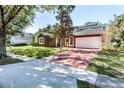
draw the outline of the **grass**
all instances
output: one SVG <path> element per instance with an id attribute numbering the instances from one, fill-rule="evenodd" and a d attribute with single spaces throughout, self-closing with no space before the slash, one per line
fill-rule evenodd
<path id="1" fill-rule="evenodd" d="M 24 61 L 17 59 L 15 59 L 10 57 L 6 57 L 4 58 L 0 58 L 0 65 L 12 64 L 17 63 L 24 62 Z"/>
<path id="2" fill-rule="evenodd" d="M 98 73 L 101 74 L 107 75 L 118 78 L 124 79 L 124 47 L 121 47 L 119 51 L 117 52 L 103 51 L 102 51 L 98 53 L 98 57 L 97 57 L 93 59 L 91 64 L 88 66 L 87 70 L 93 71 Z"/>
<path id="3" fill-rule="evenodd" d="M 38 46 L 40 47 L 26 46 L 19 46 L 17 47 L 8 47 L 7 50 L 8 51 L 15 54 L 28 56 L 29 57 L 41 58 L 51 56 L 49 55 L 54 55 L 60 52 L 67 50 L 68 49 L 63 48 L 61 51 L 60 48 L 54 48 L 48 47 L 44 47 Z"/>
<path id="4" fill-rule="evenodd" d="M 79 88 L 98 88 L 96 86 L 87 82 L 79 80 L 77 80 L 78 89 Z"/>

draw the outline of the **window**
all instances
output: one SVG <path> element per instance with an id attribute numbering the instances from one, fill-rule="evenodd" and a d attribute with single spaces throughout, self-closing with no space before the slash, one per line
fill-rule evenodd
<path id="1" fill-rule="evenodd" d="M 103 27 L 103 30 L 105 30 L 105 27 Z"/>
<path id="2" fill-rule="evenodd" d="M 65 41 L 65 45 L 68 45 L 68 38 L 66 38 Z"/>
<path id="3" fill-rule="evenodd" d="M 69 45 L 73 45 L 74 44 L 74 40 L 73 36 L 70 36 L 70 41 Z"/>
<path id="4" fill-rule="evenodd" d="M 44 37 L 39 37 L 39 44 L 44 44 Z"/>

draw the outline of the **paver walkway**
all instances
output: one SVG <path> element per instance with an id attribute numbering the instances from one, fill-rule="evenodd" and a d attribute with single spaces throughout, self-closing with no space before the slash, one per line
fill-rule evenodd
<path id="1" fill-rule="evenodd" d="M 99 87 L 108 88 L 112 88 L 117 87 L 121 88 L 123 87 L 124 89 L 124 79 L 113 78 L 113 77 L 108 76 L 99 74 L 94 72 L 88 71 L 81 69 L 68 66 L 62 64 L 58 64 L 54 62 L 49 62 L 49 60 L 43 59 L 45 60 L 38 59 L 40 60 L 34 59 L 30 60 L 30 58 L 28 58 L 29 60 L 27 62 L 23 63 L 14 64 L 15 66 L 19 64 L 28 64 L 27 67 L 28 68 L 32 68 L 39 71 L 46 71 L 54 74 L 55 72 L 55 74 L 66 75 L 66 76 L 81 80 L 86 81 Z M 20 55 L 20 59 L 24 59 L 23 60 L 27 59 L 25 56 L 25 58 L 21 56 Z M 23 68 L 22 66 L 21 68 Z M 0 71 L 2 71 L 1 69 Z"/>
<path id="2" fill-rule="evenodd" d="M 92 60 L 95 56 L 96 58 L 96 54 L 98 51 L 98 49 L 84 49 L 72 48 L 74 49 L 70 49 L 69 51 L 62 52 L 56 55 L 54 55 L 44 58 L 45 59 L 50 61 L 51 62 L 61 63 L 67 65 L 78 68 L 82 68 L 85 69 L 91 62 L 91 58 Z"/>

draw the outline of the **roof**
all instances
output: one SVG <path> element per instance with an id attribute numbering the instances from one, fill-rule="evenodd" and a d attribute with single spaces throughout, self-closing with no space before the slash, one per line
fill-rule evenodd
<path id="1" fill-rule="evenodd" d="M 100 34 L 104 33 L 105 29 L 105 25 L 90 25 L 86 26 L 82 26 L 76 27 L 76 30 L 72 33 L 76 36 L 83 35 L 89 35 Z"/>
<path id="2" fill-rule="evenodd" d="M 52 37 L 53 35 L 47 32 L 40 32 L 39 31 L 38 36 L 41 34 L 45 35 L 43 36 L 48 36 Z"/>

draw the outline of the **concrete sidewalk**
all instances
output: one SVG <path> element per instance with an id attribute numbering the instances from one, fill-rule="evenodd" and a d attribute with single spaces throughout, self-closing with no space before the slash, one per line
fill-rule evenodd
<path id="1" fill-rule="evenodd" d="M 20 63 L 8 65 L 0 66 L 0 87 L 3 88 L 77 88 L 77 82 L 75 78 L 70 77 L 63 74 L 54 73 L 50 72 L 48 72 L 44 66 L 46 64 L 42 64 L 42 67 L 40 63 L 34 64 L 37 62 L 35 61 L 31 62 L 31 61 L 28 62 Z M 41 66 L 41 70 L 40 68 Z"/>
<path id="2" fill-rule="evenodd" d="M 49 62 L 49 60 L 38 59 L 34 59 L 30 60 L 32 58 L 26 58 L 25 56 L 25 58 L 21 56 L 19 57 L 18 55 L 18 58 L 25 60 L 29 59 L 28 61 L 23 64 L 28 64 L 27 67 L 31 65 L 34 67 L 31 67 L 36 69 L 34 70 L 45 71 L 49 71 L 47 72 L 62 74 L 63 76 L 63 74 L 69 77 L 70 77 L 84 81 L 86 81 L 99 87 L 108 88 L 115 88 L 113 87 L 117 88 L 116 87 L 120 88 L 124 87 L 124 79 L 113 78 L 113 77 L 108 76 L 99 74 L 94 72 L 88 71 L 81 69 L 70 67 L 62 64 L 58 64 L 53 62 Z M 14 56 L 15 55 L 11 56 L 14 57 Z"/>
<path id="3" fill-rule="evenodd" d="M 67 66 L 61 64 L 57 64 L 53 62 L 51 63 L 52 62 L 43 61 L 47 64 L 45 65 L 48 71 L 51 72 L 62 74 L 66 75 L 70 77 L 74 77 L 73 78 L 88 82 L 91 84 L 98 86 L 96 87 L 109 88 L 124 88 L 124 79 L 120 79 L 111 77 L 106 75 L 102 75 L 94 72 L 88 71 L 81 69 L 79 69 Z M 39 61 L 40 63 L 40 60 Z"/>

